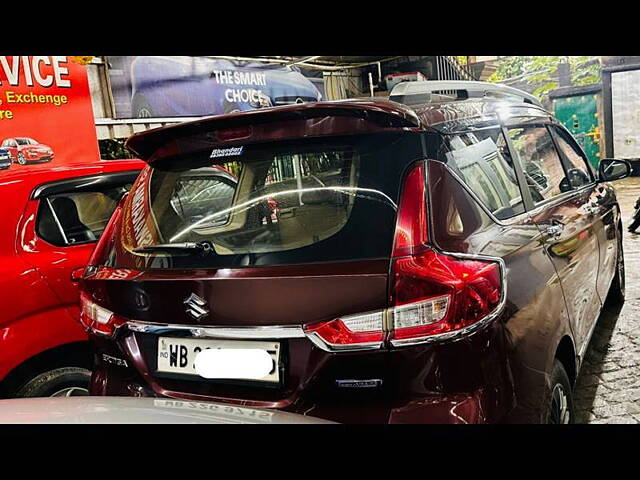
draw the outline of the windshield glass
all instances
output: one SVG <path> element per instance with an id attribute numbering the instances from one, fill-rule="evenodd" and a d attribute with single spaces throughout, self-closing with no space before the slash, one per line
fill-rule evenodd
<path id="1" fill-rule="evenodd" d="M 325 139 L 310 139 L 299 141 L 210 149 L 204 154 L 165 162 L 160 160 L 144 170 L 134 186 L 125 205 L 120 255 L 134 258 L 136 267 L 171 268 L 204 266 L 217 267 L 284 264 L 349 259 L 381 258 L 390 255 L 402 163 L 416 158 L 417 152 L 409 153 L 419 143 L 401 134 L 377 134 Z M 161 251 L 152 247 L 186 243 L 206 242 L 211 244 L 211 254 L 203 255 L 174 248 Z M 125 260 L 114 260 L 113 266 L 129 266 Z"/>

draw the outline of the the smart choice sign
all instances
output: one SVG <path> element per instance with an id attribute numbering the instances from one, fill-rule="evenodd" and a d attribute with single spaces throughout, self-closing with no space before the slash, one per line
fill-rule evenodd
<path id="1" fill-rule="evenodd" d="M 63 164 L 98 161 L 99 155 L 86 68 L 83 61 L 76 57 L 56 56 L 0 56 L 0 148 L 10 153 L 12 160 L 12 168 L 22 168 L 51 162 L 51 166 Z"/>

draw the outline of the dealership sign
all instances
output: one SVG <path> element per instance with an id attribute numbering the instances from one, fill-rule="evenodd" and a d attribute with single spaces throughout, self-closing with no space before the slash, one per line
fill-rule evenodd
<path id="1" fill-rule="evenodd" d="M 176 117 L 214 115 L 265 107 L 322 100 L 323 78 L 308 78 L 295 68 L 255 61 L 244 61 L 205 57 L 167 56 L 147 56 L 129 57 L 108 57 L 109 73 L 117 118 Z"/>
<path id="2" fill-rule="evenodd" d="M 57 166 L 64 164 L 94 162 L 100 158 L 91 103 L 86 66 L 80 61 L 74 61 L 74 57 L 58 56 L 0 56 L 0 156 L 5 155 L 11 160 L 11 168 L 27 168 L 33 165 L 42 164 Z"/>

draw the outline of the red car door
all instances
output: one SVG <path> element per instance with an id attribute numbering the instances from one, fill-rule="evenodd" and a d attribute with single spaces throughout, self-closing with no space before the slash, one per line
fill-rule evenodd
<path id="1" fill-rule="evenodd" d="M 38 269 L 45 278 L 63 305 L 69 309 L 75 317 L 78 312 L 78 286 L 71 281 L 71 274 L 76 268 L 84 267 L 122 194 L 128 191 L 138 172 L 132 172 L 127 174 L 105 174 L 98 176 L 92 181 L 72 179 L 66 185 L 58 183 L 36 190 L 34 199 L 29 201 L 21 227 L 19 251 L 23 258 Z"/>

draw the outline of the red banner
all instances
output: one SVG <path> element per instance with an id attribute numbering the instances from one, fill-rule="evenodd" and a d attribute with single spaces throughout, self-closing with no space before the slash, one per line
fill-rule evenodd
<path id="1" fill-rule="evenodd" d="M 0 172 L 7 168 L 20 169 L 38 165 L 49 168 L 66 164 L 94 162 L 100 159 L 89 88 L 87 70 L 82 58 L 62 56 L 0 56 Z"/>

